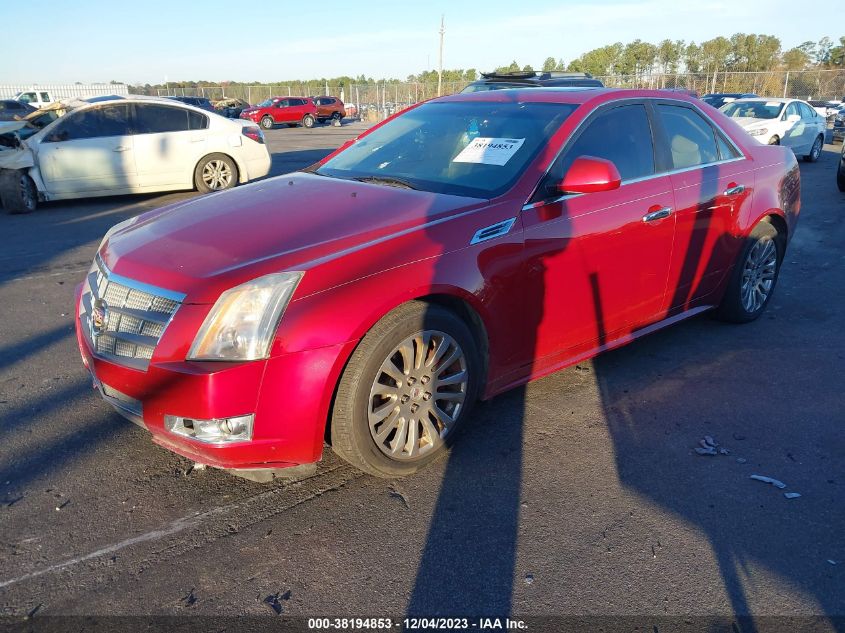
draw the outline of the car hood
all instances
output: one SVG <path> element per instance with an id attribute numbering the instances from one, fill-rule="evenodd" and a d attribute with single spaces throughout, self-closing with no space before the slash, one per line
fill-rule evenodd
<path id="1" fill-rule="evenodd" d="M 751 129 L 759 127 L 764 127 L 767 125 L 771 125 L 777 122 L 777 119 L 765 119 L 749 117 L 741 117 L 731 119 L 737 124 L 746 129 Z"/>
<path id="2" fill-rule="evenodd" d="M 152 285 L 187 294 L 186 303 L 214 302 L 223 290 L 261 275 L 286 270 L 306 270 L 317 263 L 398 233 L 421 227 L 467 208 L 486 204 L 486 200 L 438 194 L 326 177 L 305 173 L 294 173 L 186 201 L 139 216 L 134 222 L 112 234 L 100 253 L 107 267 L 114 273 Z"/>

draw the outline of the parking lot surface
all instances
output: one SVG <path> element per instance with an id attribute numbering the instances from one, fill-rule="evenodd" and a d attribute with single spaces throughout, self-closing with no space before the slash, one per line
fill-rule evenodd
<path id="1" fill-rule="evenodd" d="M 834 185 L 838 146 L 827 145 L 818 164 L 801 163 L 803 202 L 799 227 L 786 256 L 777 291 L 762 319 L 741 327 L 698 317 L 478 406 L 449 458 L 405 480 L 385 481 L 360 474 L 326 451 L 316 474 L 302 481 L 258 485 L 190 462 L 151 444 L 147 433 L 121 418 L 93 392 L 73 337 L 73 289 L 86 272 L 102 235 L 110 226 L 133 215 L 196 194 L 188 193 L 47 203 L 29 216 L 0 215 L 0 602 L 5 615 L 106 614 L 381 616 L 460 614 L 704 616 L 845 615 L 845 455 L 843 385 L 845 333 L 840 321 L 845 307 L 845 197 Z M 352 126 L 279 129 L 267 133 L 275 175 L 309 165 L 364 128 Z M 692 450 L 708 435 L 730 454 L 702 457 Z M 750 478 L 754 473 L 785 481 L 786 491 Z"/>

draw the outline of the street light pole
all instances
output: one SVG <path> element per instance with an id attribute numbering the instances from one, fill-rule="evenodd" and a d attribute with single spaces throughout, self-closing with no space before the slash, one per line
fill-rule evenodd
<path id="1" fill-rule="evenodd" d="M 445 29 L 445 16 L 441 14 L 441 25 L 439 33 L 440 34 L 439 55 L 438 85 L 438 90 L 437 95 L 441 97 L 442 91 L 443 56 L 443 52 Z"/>

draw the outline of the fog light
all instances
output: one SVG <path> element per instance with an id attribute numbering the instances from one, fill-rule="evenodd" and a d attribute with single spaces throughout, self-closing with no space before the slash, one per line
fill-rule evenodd
<path id="1" fill-rule="evenodd" d="M 164 419 L 165 427 L 170 432 L 202 442 L 212 444 L 222 444 L 236 442 L 249 441 L 252 437 L 254 414 L 225 418 L 218 418 L 207 420 L 188 418 L 179 416 L 165 415 Z"/>

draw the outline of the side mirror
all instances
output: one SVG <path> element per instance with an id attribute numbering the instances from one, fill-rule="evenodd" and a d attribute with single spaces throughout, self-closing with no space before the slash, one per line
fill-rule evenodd
<path id="1" fill-rule="evenodd" d="M 613 190 L 619 188 L 621 184 L 621 176 L 613 163 L 608 160 L 590 156 L 581 156 L 574 161 L 561 182 L 556 184 L 554 188 L 556 193 L 567 194 L 593 193 Z"/>
<path id="2" fill-rule="evenodd" d="M 797 114 L 792 114 L 787 117 L 786 121 L 791 123 L 795 123 L 801 120 L 801 116 Z"/>

